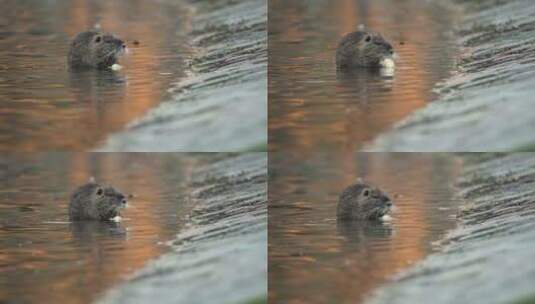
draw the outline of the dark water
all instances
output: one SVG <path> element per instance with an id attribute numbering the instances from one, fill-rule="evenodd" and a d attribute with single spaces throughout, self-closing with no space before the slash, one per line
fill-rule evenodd
<path id="1" fill-rule="evenodd" d="M 321 153 L 303 156 L 298 161 L 283 153 L 273 153 L 270 159 L 268 246 L 269 270 L 269 303 L 359 303 L 363 297 L 398 271 L 420 260 L 434 250 L 436 243 L 447 231 L 455 226 L 458 203 L 452 196 L 454 179 L 461 164 L 452 155 L 440 154 L 370 154 L 364 153 L 342 156 L 336 154 Z M 336 205 L 339 193 L 359 177 L 380 187 L 393 198 L 396 209 L 390 222 L 361 224 L 336 222 Z"/>
<path id="2" fill-rule="evenodd" d="M 59 154 L 34 154 L 15 156 L 5 156 L 0 159 L 0 302 L 33 303 L 88 303 L 119 281 L 124 279 L 147 262 L 169 249 L 162 243 L 173 238 L 185 221 L 184 217 L 191 208 L 184 197 L 185 176 L 196 161 L 195 157 L 172 154 Z M 96 222 L 76 224 L 68 223 L 67 207 L 70 193 L 79 185 L 86 182 L 92 175 L 99 182 L 112 184 L 126 194 L 134 194 L 129 207 L 122 212 L 123 220 L 116 225 Z"/>
<path id="3" fill-rule="evenodd" d="M 179 3 L 164 1 L 105 1 L 101 0 L 81 1 L 26 1 L 0 0 L 0 5 L 3 9 L 0 16 L 0 150 L 85 150 L 93 148 L 103 141 L 108 134 L 121 130 L 129 122 L 142 116 L 150 109 L 160 103 L 170 83 L 180 77 L 183 69 L 183 61 L 189 52 L 184 36 L 187 32 L 188 10 Z M 66 64 L 66 56 L 70 39 L 77 33 L 94 27 L 98 25 L 105 31 L 111 32 L 124 39 L 132 52 L 120 62 L 125 67 L 120 71 L 69 73 Z M 133 40 L 139 40 L 140 46 L 133 45 Z"/>
<path id="4" fill-rule="evenodd" d="M 271 151 L 290 150 L 299 152 L 308 149 L 355 150 L 415 110 L 427 104 L 433 97 L 432 89 L 436 82 L 446 77 L 453 64 L 454 46 L 451 27 L 453 22 L 451 12 L 436 1 L 413 0 L 405 1 L 384 0 L 374 1 L 360 0 L 320 1 L 289 1 L 275 0 L 270 2 L 269 53 L 270 66 L 269 99 L 269 134 Z M 390 76 L 364 71 L 352 73 L 337 73 L 334 62 L 336 44 L 344 34 L 356 30 L 360 23 L 380 33 L 392 43 L 399 57 L 395 73 Z"/>

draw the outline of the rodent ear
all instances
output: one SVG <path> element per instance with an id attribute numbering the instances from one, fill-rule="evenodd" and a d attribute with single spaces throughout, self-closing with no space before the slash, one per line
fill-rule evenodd
<path id="1" fill-rule="evenodd" d="M 96 195 L 98 196 L 102 196 L 103 194 L 103 189 L 101 187 L 97 187 L 96 191 Z"/>

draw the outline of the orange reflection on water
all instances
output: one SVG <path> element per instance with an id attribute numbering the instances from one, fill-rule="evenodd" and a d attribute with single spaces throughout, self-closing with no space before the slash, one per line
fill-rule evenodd
<path id="1" fill-rule="evenodd" d="M 435 83 L 446 76 L 453 62 L 451 57 L 452 47 L 444 33 L 449 30 L 448 13 L 434 5 L 422 5 L 421 1 L 363 1 L 343 0 L 334 2 L 270 1 L 270 87 L 270 151 L 293 151 L 298 154 L 321 149 L 355 151 L 416 109 L 420 108 L 433 98 L 431 90 Z M 390 40 L 399 56 L 396 71 L 392 79 L 380 77 L 371 73 L 360 73 L 356 75 L 345 75 L 336 71 L 334 57 L 338 40 L 344 35 L 357 29 L 360 24 L 364 24 L 369 28 L 384 35 Z M 298 106 L 291 101 L 296 98 L 303 99 L 305 104 Z"/>
<path id="2" fill-rule="evenodd" d="M 23 155 L 17 166 L 32 168 L 28 173 L 11 177 L 12 181 L 8 188 L 0 189 L 0 193 L 6 191 L 15 191 L 15 207 L 20 207 L 26 204 L 36 204 L 36 212 L 19 213 L 14 207 L 13 214 L 5 214 L 0 217 L 0 237 L 9 243 L 1 243 L 0 275 L 8 281 L 0 282 L 0 299 L 17 299 L 38 302 L 44 299 L 51 303 L 87 303 L 93 301 L 105 291 L 166 250 L 166 246 L 159 243 L 173 238 L 181 224 L 179 216 L 186 206 L 177 195 L 184 184 L 182 174 L 186 174 L 193 162 L 171 155 L 98 153 L 92 154 L 41 154 Z M 135 198 L 129 199 L 129 207 L 122 212 L 123 220 L 118 226 L 96 222 L 72 224 L 66 223 L 68 202 L 71 191 L 88 181 L 91 176 L 98 182 L 112 185 L 126 194 L 133 194 Z M 0 208 L 6 204 L 5 197 L 1 195 Z M 31 292 L 24 291 L 31 288 Z"/>
<path id="3" fill-rule="evenodd" d="M 95 129 L 93 134 L 88 134 L 86 129 L 75 136 L 74 142 L 64 144 L 74 148 L 84 139 L 94 143 L 100 142 L 107 135 L 121 129 L 129 122 L 141 116 L 160 102 L 164 91 L 159 81 L 150 81 L 158 76 L 158 71 L 152 67 L 159 65 L 159 56 L 162 51 L 155 47 L 165 45 L 166 36 L 162 31 L 161 25 L 147 22 L 123 22 L 127 17 L 125 12 L 132 10 L 143 12 L 150 12 L 154 10 L 154 4 L 145 2 L 128 2 L 118 3 L 114 1 L 106 1 L 98 16 L 103 20 L 99 22 L 102 28 L 107 32 L 116 33 L 124 40 L 128 37 L 130 41 L 134 38 L 143 41 L 143 47 L 132 49 L 136 54 L 130 66 L 135 67 L 136 78 L 145 80 L 137 84 L 135 93 L 127 85 L 122 96 L 117 96 L 117 100 L 107 105 L 105 109 L 92 108 L 92 113 L 82 113 L 80 120 L 89 119 L 94 120 L 88 124 L 94 126 L 107 126 L 104 130 Z M 83 10 L 74 5 L 72 9 L 77 12 L 70 21 L 74 26 L 65 27 L 65 31 L 73 38 L 79 30 L 93 26 L 86 21 L 95 19 L 94 12 L 87 9 L 87 3 L 92 1 L 81 1 Z M 130 43 L 128 47 L 133 48 Z"/>
<path id="4" fill-rule="evenodd" d="M 422 259 L 431 251 L 431 243 L 456 224 L 438 207 L 455 205 L 451 199 L 449 185 L 459 168 L 459 164 L 446 155 L 406 154 L 358 154 L 350 157 L 336 153 L 317 153 L 312 157 L 292 159 L 289 153 L 272 153 L 276 156 L 270 158 L 270 169 L 273 174 L 269 189 L 270 204 L 269 231 L 269 298 L 275 303 L 316 303 L 325 302 L 348 303 L 360 303 L 363 297 L 398 271 Z M 337 223 L 335 214 L 338 195 L 346 186 L 354 182 L 358 177 L 385 190 L 393 199 L 398 209 L 394 214 L 394 219 L 390 225 L 366 225 Z"/>
<path id="5" fill-rule="evenodd" d="M 41 3 L 33 7 L 26 7 L 20 11 L 27 15 L 27 20 L 18 20 L 15 30 L 39 27 L 41 22 L 47 24 L 52 35 L 20 37 L 16 40 L 20 50 L 5 40 L 5 47 L 0 57 L 0 61 L 6 63 L 5 79 L 9 81 L 0 94 L 0 98 L 11 101 L 2 105 L 0 126 L 7 134 L 0 144 L 0 149 L 30 151 L 51 150 L 87 150 L 98 146 L 112 133 L 120 131 L 130 122 L 141 117 L 165 98 L 166 90 L 172 81 L 182 76 L 181 68 L 182 62 L 177 59 L 183 45 L 175 33 L 185 30 L 188 17 L 179 5 L 157 5 L 149 2 L 77 0 L 72 2 L 62 1 L 52 4 Z M 69 72 L 66 65 L 66 58 L 70 39 L 80 32 L 93 28 L 97 23 L 103 31 L 113 33 L 125 41 L 132 53 L 119 61 L 125 67 L 119 72 Z M 20 52 L 28 53 L 28 56 L 10 58 Z M 134 39 L 140 41 L 140 45 L 136 47 L 131 44 Z M 165 77 L 160 74 L 162 70 L 169 72 Z M 26 77 L 34 80 L 28 85 Z"/>

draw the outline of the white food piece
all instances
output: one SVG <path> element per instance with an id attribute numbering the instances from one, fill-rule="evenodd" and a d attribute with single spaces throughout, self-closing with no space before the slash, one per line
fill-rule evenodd
<path id="1" fill-rule="evenodd" d="M 111 67 L 112 70 L 117 71 L 123 68 L 122 67 L 122 66 L 118 64 L 113 64 Z"/>
<path id="2" fill-rule="evenodd" d="M 395 68 L 393 68 L 381 67 L 380 71 L 380 75 L 385 78 L 392 78 L 394 76 L 395 72 Z"/>
<path id="3" fill-rule="evenodd" d="M 384 67 L 387 68 L 393 68 L 395 67 L 395 63 L 393 59 L 389 58 L 384 58 L 381 62 L 380 64 Z"/>
<path id="4" fill-rule="evenodd" d="M 111 220 L 115 222 L 119 222 L 123 219 L 122 218 L 121 216 L 117 216 L 111 219 Z"/>
<path id="5" fill-rule="evenodd" d="M 392 220 L 392 217 L 390 215 L 386 214 L 387 215 L 383 215 L 381 218 L 381 220 L 387 222 Z"/>

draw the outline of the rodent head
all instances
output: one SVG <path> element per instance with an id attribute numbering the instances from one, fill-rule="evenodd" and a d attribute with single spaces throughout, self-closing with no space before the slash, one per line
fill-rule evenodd
<path id="1" fill-rule="evenodd" d="M 107 220 L 119 215 L 119 211 L 126 206 L 127 201 L 125 196 L 115 188 L 110 186 L 106 187 L 94 182 L 89 182 L 78 189 L 75 193 L 73 200 L 81 202 L 83 205 L 88 204 L 91 206 L 87 209 L 91 212 L 96 212 L 91 217 L 98 218 L 101 220 Z"/>
<path id="2" fill-rule="evenodd" d="M 90 66 L 102 69 L 109 67 L 117 62 L 118 57 L 124 53 L 126 49 L 125 43 L 121 40 L 110 34 L 104 33 L 97 31 L 87 31 L 79 34 L 75 37 L 71 45 L 71 49 L 69 55 L 69 61 L 71 66 Z"/>
<path id="3" fill-rule="evenodd" d="M 117 190 L 111 186 L 105 187 L 96 184 L 93 191 L 94 199 L 100 214 L 108 214 L 115 213 L 115 216 L 118 215 L 118 211 L 126 206 L 127 201 L 125 196 Z"/>
<path id="4" fill-rule="evenodd" d="M 350 66 L 363 66 L 372 67 L 379 66 L 383 59 L 392 57 L 394 53 L 392 45 L 385 40 L 380 34 L 367 31 L 357 31 L 347 35 L 340 41 L 337 52 L 337 64 L 339 67 Z"/>
<path id="5" fill-rule="evenodd" d="M 339 219 L 348 219 L 373 220 L 378 219 L 389 212 L 392 206 L 392 202 L 387 195 L 377 188 L 371 186 L 359 181 L 345 189 L 340 196 L 337 211 L 337 215 Z"/>

